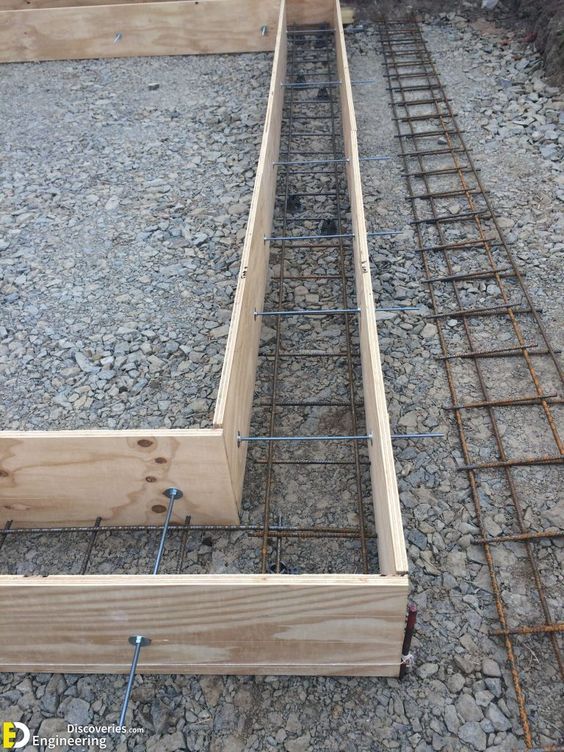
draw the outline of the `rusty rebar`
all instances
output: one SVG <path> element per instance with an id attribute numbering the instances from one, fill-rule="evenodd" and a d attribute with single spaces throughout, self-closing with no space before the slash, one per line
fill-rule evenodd
<path id="1" fill-rule="evenodd" d="M 556 661 L 562 673 L 562 660 L 556 637 L 559 625 L 554 625 L 532 545 L 535 538 L 553 536 L 538 532 L 533 537 L 526 526 L 524 514 L 512 473 L 514 467 L 561 463 L 563 454 L 562 444 L 551 410 L 551 403 L 542 387 L 530 355 L 540 355 L 539 349 L 532 350 L 525 340 L 517 315 L 525 312 L 533 318 L 547 354 L 562 380 L 562 372 L 539 315 L 524 284 L 523 277 L 509 249 L 477 170 L 464 142 L 457 121 L 419 27 L 413 18 L 408 25 L 393 26 L 401 30 L 401 36 L 390 34 L 390 24 L 383 23 L 379 29 L 391 104 L 415 223 L 414 228 L 433 311 L 455 419 L 462 448 L 464 464 L 461 468 L 467 472 L 475 510 L 498 616 L 509 662 L 527 749 L 533 749 L 533 738 L 523 689 L 512 641 L 513 631 L 508 628 L 506 606 L 503 602 L 490 546 L 498 541 L 489 539 L 483 518 L 479 490 L 478 473 L 483 470 L 496 470 L 504 473 L 519 528 L 519 540 L 524 545 Z M 519 410 L 519 405 L 538 404 L 542 409 L 558 451 L 556 456 L 514 458 L 507 455 L 495 410 L 505 402 Z M 494 400 L 490 395 L 480 361 L 485 357 L 522 357 L 533 383 L 535 395 L 520 400 Z M 491 269 L 481 268 L 480 275 L 493 278 L 500 292 L 501 304 L 489 309 L 467 309 L 458 286 L 466 277 L 453 266 L 451 255 L 461 250 L 478 253 L 480 248 Z M 430 185 L 430 179 L 438 174 L 457 177 L 469 211 L 465 216 L 458 216 L 461 228 L 473 224 L 478 237 L 449 242 L 436 203 L 442 196 Z M 508 317 L 518 345 L 511 351 L 500 352 L 494 341 L 486 352 L 480 352 L 468 322 L 470 316 L 477 318 L 488 313 Z M 466 436 L 465 411 L 470 407 L 483 407 L 488 415 L 498 454 L 496 461 L 477 462 L 472 460 Z M 439 132 L 454 167 L 436 167 L 423 160 L 424 149 L 419 148 L 419 140 L 427 137 L 416 130 L 415 122 L 433 121 L 432 129 Z M 473 362 L 482 398 L 470 403 L 458 396 L 459 385 L 452 365 L 460 356 Z M 459 315 L 468 346 L 468 352 L 453 356 L 448 347 L 442 321 L 454 313 Z M 458 311 L 442 312 L 439 306 L 435 285 L 450 282 Z M 420 93 L 419 98 L 435 109 L 429 114 L 412 114 L 410 108 L 417 105 L 406 97 L 406 92 L 415 89 Z M 524 303 L 514 304 L 502 281 L 509 275 L 516 281 Z M 440 254 L 448 270 L 438 278 L 431 272 L 428 254 Z M 423 233 L 430 220 L 439 242 L 427 245 Z M 426 200 L 432 216 L 424 219 L 418 215 L 421 200 Z M 504 251 L 506 263 L 501 268 L 493 255 L 494 248 Z M 415 191 L 411 182 L 415 179 L 423 181 L 424 189 Z M 485 230 L 483 222 L 492 222 L 495 236 Z M 403 57 L 405 42 L 409 46 L 409 66 Z M 415 148 L 409 149 L 404 145 L 408 139 Z"/>

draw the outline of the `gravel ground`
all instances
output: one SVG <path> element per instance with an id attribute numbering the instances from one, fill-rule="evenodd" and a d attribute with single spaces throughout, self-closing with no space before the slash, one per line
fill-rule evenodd
<path id="1" fill-rule="evenodd" d="M 5 429 L 186 427 L 210 425 L 220 373 L 259 147 L 271 66 L 271 55 L 241 55 L 7 65 L 2 68 L 0 203 L 0 290 L 3 312 L 0 322 L 1 420 Z"/>
<path id="2" fill-rule="evenodd" d="M 237 677 L 139 677 L 133 696 L 131 721 L 146 728 L 144 740 L 129 738 L 128 750 L 207 750 L 211 752 L 335 750 L 470 751 L 523 749 L 523 739 L 505 653 L 499 640 L 488 635 L 498 624 L 482 549 L 470 543 L 478 531 L 466 477 L 455 469 L 462 460 L 455 427 L 441 407 L 449 402 L 443 368 L 433 357 L 440 352 L 433 327 L 414 315 L 382 319 L 379 326 L 392 427 L 401 430 L 445 430 L 445 441 L 397 447 L 395 453 L 411 570 L 412 598 L 420 608 L 415 645 L 416 667 L 405 681 L 357 678 Z M 527 282 L 556 345 L 559 334 L 562 244 L 558 235 L 564 187 L 559 161 L 563 140 L 556 126 L 562 95 L 544 86 L 536 55 L 513 40 L 502 46 L 503 35 L 469 26 L 456 16 L 424 24 L 424 31 L 479 167 L 515 251 L 527 274 Z M 409 209 L 399 160 L 373 165 L 363 163 L 365 200 L 369 229 L 394 226 L 405 231 L 391 242 L 371 241 L 376 299 L 383 304 L 426 304 L 419 258 L 406 250 L 413 247 Z M 4 717 L 24 720 L 45 733 L 64 729 L 65 721 L 107 723 L 117 717 L 124 677 L 2 675 L 4 692 L 0 704 Z M 355 91 L 361 154 L 395 154 L 398 150 L 375 38 L 371 30 L 349 37 L 349 55 L 353 79 L 375 78 L 378 83 Z M 562 695 L 553 659 L 542 640 L 522 640 L 516 644 L 538 745 L 557 742 L 563 732 L 561 720 Z M 526 610 L 523 551 L 509 545 L 495 554 L 506 603 L 526 621 L 539 618 Z M 204 539 L 189 553 L 188 571 L 232 571 L 242 564 L 228 550 L 236 541 Z M 49 572 L 51 554 L 40 539 L 36 547 L 4 548 L 2 566 L 24 573 L 40 567 Z M 540 543 L 537 551 L 555 612 L 561 595 L 562 546 Z M 137 560 L 125 557 L 116 544 L 95 567 L 130 566 L 144 568 L 156 541 L 138 542 Z M 496 534 L 508 525 L 498 498 L 496 509 L 487 505 L 503 492 L 492 482 L 483 495 L 489 533 Z M 310 490 L 313 498 L 328 500 L 319 510 L 318 522 L 351 524 L 351 519 L 337 520 L 329 499 L 335 483 L 326 477 Z M 251 465 L 246 484 L 245 519 L 254 519 L 262 480 Z M 297 478 L 285 479 L 284 514 L 299 516 L 302 502 Z M 562 511 L 546 503 L 535 510 L 539 525 L 562 525 Z M 538 483 L 536 499 L 551 499 L 551 490 L 531 478 L 529 484 Z M 315 563 L 301 551 L 295 558 L 310 567 Z M 290 416 L 290 425 L 306 420 L 303 416 Z M 331 385 L 320 380 L 315 386 L 322 392 Z M 247 549 L 248 561 L 256 565 L 256 555 Z M 555 490 L 558 482 L 556 473 L 548 476 Z M 529 442 L 530 432 L 520 431 L 520 438 Z M 339 498 L 351 498 L 344 485 Z M 90 63 L 71 66 L 89 70 Z M 169 74 L 161 73 L 162 87 Z M 299 383 L 288 389 L 297 394 Z"/>

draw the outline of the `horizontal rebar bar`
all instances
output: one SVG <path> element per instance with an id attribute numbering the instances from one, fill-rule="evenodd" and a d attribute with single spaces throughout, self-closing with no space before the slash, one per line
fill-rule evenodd
<path id="1" fill-rule="evenodd" d="M 495 629 L 491 631 L 491 634 L 498 635 L 519 635 L 523 636 L 534 635 L 547 635 L 560 633 L 564 633 L 564 622 L 552 624 L 525 626 L 506 629 Z"/>
<path id="2" fill-rule="evenodd" d="M 290 89 L 299 89 L 318 88 L 335 87 L 340 86 L 342 82 L 339 80 L 334 81 L 317 81 L 301 83 L 283 82 L 280 85 L 285 88 Z"/>
<path id="3" fill-rule="evenodd" d="M 306 309 L 270 311 L 254 311 L 254 316 L 255 320 L 259 316 L 265 317 L 272 316 L 282 317 L 297 316 L 331 315 L 352 314 L 356 314 L 361 312 L 361 308 L 340 308 L 336 309 Z"/>
<path id="4" fill-rule="evenodd" d="M 311 442 L 318 441 L 322 442 L 333 441 L 368 441 L 372 442 L 373 437 L 372 433 L 364 435 L 327 435 L 283 436 L 245 436 L 237 435 L 237 441 L 238 445 L 244 442 L 250 443 L 255 442 L 267 443 L 272 442 Z"/>
<path id="5" fill-rule="evenodd" d="M 264 242 L 281 242 L 311 240 L 336 239 L 349 238 L 354 238 L 354 233 L 335 233 L 333 234 L 319 234 L 296 236 L 264 236 Z"/>
<path id="6" fill-rule="evenodd" d="M 361 308 L 345 308 L 341 309 L 304 309 L 288 310 L 266 311 L 254 311 L 254 318 L 261 316 L 298 316 L 329 315 L 350 314 L 361 313 Z M 424 310 L 419 306 L 384 306 L 375 309 L 376 313 L 381 312 L 409 312 L 414 311 L 421 312 Z"/>
<path id="7" fill-rule="evenodd" d="M 473 544 L 499 544 L 509 542 L 524 542 L 536 540 L 551 539 L 558 539 L 564 537 L 564 531 L 556 530 L 548 530 L 546 531 L 530 532 L 526 533 L 503 535 L 488 537 L 477 538 L 473 539 Z"/>
<path id="8" fill-rule="evenodd" d="M 534 396 L 521 397 L 502 399 L 477 401 L 468 403 L 459 403 L 452 405 L 445 405 L 443 409 L 448 410 L 476 409 L 480 408 L 499 407 L 524 406 L 538 404 L 544 401 L 549 400 L 558 399 L 556 394 L 549 394 L 542 397 Z"/>
<path id="9" fill-rule="evenodd" d="M 498 276 L 514 276 L 514 272 L 508 267 L 493 267 L 490 269 L 486 269 L 454 274 L 426 278 L 426 282 L 430 283 L 445 282 L 450 282 L 477 281 L 485 279 L 494 278 Z"/>
<path id="10" fill-rule="evenodd" d="M 559 465 L 564 463 L 564 456 L 546 456 L 527 458 L 521 458 L 505 460 L 500 460 L 481 463 L 475 463 L 459 466 L 457 470 L 483 470 L 524 466 Z"/>
<path id="11" fill-rule="evenodd" d="M 370 231 L 366 233 L 366 237 L 377 237 L 394 236 L 402 234 L 403 230 L 384 229 L 386 230 L 374 231 Z"/>
<path id="12" fill-rule="evenodd" d="M 298 442 L 321 441 L 337 441 L 352 440 L 357 441 L 370 440 L 371 443 L 373 438 L 372 433 L 365 435 L 322 435 L 278 436 L 242 436 L 238 433 L 237 440 L 238 444 L 245 442 Z M 391 440 L 419 439 L 436 438 L 443 438 L 445 433 L 438 433 L 428 432 L 426 433 L 409 433 L 391 434 Z"/>
<path id="13" fill-rule="evenodd" d="M 513 314 L 522 314 L 531 313 L 532 309 L 525 307 L 519 307 L 520 303 L 504 303 L 493 306 L 476 308 L 462 309 L 435 313 L 428 316 L 431 319 L 454 318 L 468 318 L 494 314 L 504 315 L 508 315 L 510 309 Z"/>
<path id="14" fill-rule="evenodd" d="M 524 350 L 534 350 L 537 346 L 536 342 L 535 343 L 500 348 L 496 348 L 488 350 L 465 352 L 436 356 L 438 360 L 471 359 L 483 357 L 492 357 L 498 355 L 514 352 L 520 352 Z"/>
<path id="15" fill-rule="evenodd" d="M 355 466 L 355 461 L 339 460 L 324 460 L 320 459 L 316 460 L 303 460 L 295 459 L 293 460 L 272 460 L 270 464 L 277 465 L 316 466 Z M 258 459 L 253 462 L 258 465 L 268 464 L 269 460 L 262 460 Z M 370 461 L 360 461 L 360 465 L 370 466 Z"/>
<path id="16" fill-rule="evenodd" d="M 440 438 L 444 438 L 445 434 L 441 432 L 424 432 L 422 433 L 401 433 L 399 434 L 395 433 L 391 434 L 391 438 L 393 441 L 405 439 L 415 439 Z"/>
<path id="17" fill-rule="evenodd" d="M 444 243 L 431 246 L 426 246 L 410 249 L 411 252 L 418 252 L 422 253 L 440 251 L 451 251 L 464 250 L 470 248 L 475 248 L 487 246 L 493 244 L 499 244 L 500 241 L 494 238 L 481 238 L 472 238 L 465 241 L 455 241 L 451 243 Z M 428 278 L 424 281 L 430 281 Z"/>
<path id="18" fill-rule="evenodd" d="M 119 525 L 97 526 L 90 526 L 27 528 L 11 528 L 11 534 L 49 534 L 72 533 L 152 532 L 161 531 L 163 525 Z M 272 525 L 269 529 L 274 537 L 319 538 L 343 537 L 354 538 L 358 537 L 358 532 L 356 528 L 336 527 L 308 527 L 282 526 Z M 256 536 L 262 535 L 263 527 L 259 525 L 231 525 L 203 524 L 193 525 L 188 522 L 182 523 L 171 522 L 168 533 L 178 533 L 183 534 L 212 532 L 241 532 Z M 376 537 L 376 533 L 367 533 L 368 537 Z"/>
<path id="19" fill-rule="evenodd" d="M 324 34 L 334 34 L 335 30 L 333 28 L 323 27 L 322 28 L 312 29 L 288 29 L 287 34 L 289 36 L 314 35 L 318 36 Z"/>
<path id="20" fill-rule="evenodd" d="M 280 166 L 298 166 L 311 165 L 324 164 L 347 163 L 351 161 L 347 158 L 336 158 L 332 159 L 308 160 L 277 161 L 273 162 L 273 165 Z M 316 175 L 313 172 L 312 175 Z"/>

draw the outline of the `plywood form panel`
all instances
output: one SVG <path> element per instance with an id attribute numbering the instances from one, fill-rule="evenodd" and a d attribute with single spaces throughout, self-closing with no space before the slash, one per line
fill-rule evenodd
<path id="1" fill-rule="evenodd" d="M 172 0 L 0 0 L 0 10 L 44 9 L 49 8 L 73 7 L 78 8 L 103 5 L 125 5 L 149 3 L 172 2 Z M 173 0 L 176 2 L 182 2 L 182 0 Z"/>
<path id="2" fill-rule="evenodd" d="M 271 51 L 274 47 L 279 5 L 278 0 L 174 0 L 170 2 L 149 2 L 76 6 L 0 11 L 0 62 L 37 61 L 45 60 L 188 54 Z M 261 34 L 261 26 L 267 26 L 269 31 L 265 36 Z"/>
<path id="3" fill-rule="evenodd" d="M 300 25 L 318 23 L 333 23 L 334 13 L 334 5 L 333 0 L 286 0 L 288 19 L 288 24 Z M 0 10 L 15 10 L 66 7 L 87 7 L 97 5 L 115 5 L 168 2 L 172 0 L 0 0 Z M 344 23 L 351 23 L 354 17 L 354 8 L 345 5 L 341 10 Z M 280 4 L 279 0 L 271 0 L 270 4 L 278 15 Z M 271 46 L 274 49 L 276 26 L 275 23 L 272 29 Z M 274 21 L 278 18 L 275 14 Z"/>
<path id="4" fill-rule="evenodd" d="M 287 19 L 288 25 L 314 25 L 329 24 L 332 26 L 334 22 L 334 4 L 335 0 L 287 0 Z"/>
<path id="5" fill-rule="evenodd" d="M 11 519 L 17 526 L 91 524 L 99 515 L 106 524 L 162 524 L 167 499 L 161 494 L 168 488 L 176 485 L 185 495 L 174 504 L 173 521 L 184 522 L 186 515 L 191 515 L 193 523 L 213 523 L 238 524 L 238 507 L 231 481 L 222 433 L 212 429 L 189 430 L 17 432 L 3 432 L 0 436 L 0 525 Z M 161 507 L 160 511 L 153 511 L 154 506 Z"/>
<path id="6" fill-rule="evenodd" d="M 399 574 L 407 572 L 408 567 L 395 469 L 380 355 L 364 212 L 355 114 L 339 3 L 335 3 L 335 20 L 337 57 L 344 136 L 345 154 L 348 159 L 347 172 L 354 237 L 353 241 L 357 302 L 361 311 L 359 319 L 363 388 L 367 430 L 373 437 L 369 445 L 372 489 L 378 537 L 379 569 L 382 574 Z"/>
<path id="7" fill-rule="evenodd" d="M 263 137 L 243 251 L 239 276 L 213 424 L 224 429 L 226 445 L 236 491 L 240 493 L 243 481 L 247 446 L 237 446 L 237 433 L 248 434 L 254 390 L 262 318 L 254 316 L 255 310 L 262 310 L 269 267 L 269 244 L 263 239 L 271 234 L 276 185 L 276 162 L 278 158 L 284 90 L 283 85 L 286 72 L 286 25 L 285 6 L 284 1 L 281 5 L 276 45 Z"/>
<path id="8" fill-rule="evenodd" d="M 171 2 L 171 0 L 0 0 L 0 10 L 21 10 L 59 8 L 67 8 L 71 7 L 80 8 L 102 5 L 124 5 L 148 3 Z"/>
<path id="9" fill-rule="evenodd" d="M 106 576 L 27 578 L 5 576 L 0 578 L 0 670 L 22 671 L 127 672 L 131 658 L 128 637 L 136 633 L 152 638 L 152 644 L 143 650 L 139 670 L 143 672 L 254 674 L 398 675 L 407 595 L 407 578 L 372 575 L 222 575 Z"/>

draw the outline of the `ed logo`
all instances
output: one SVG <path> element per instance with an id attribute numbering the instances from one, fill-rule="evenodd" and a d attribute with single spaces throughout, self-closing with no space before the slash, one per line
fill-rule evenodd
<path id="1" fill-rule="evenodd" d="M 31 736 L 29 728 L 24 724 L 20 722 L 9 722 L 2 722 L 2 744 L 4 749 L 16 749 L 24 747 L 29 741 Z M 17 740 L 19 730 L 24 734 L 21 739 Z"/>

